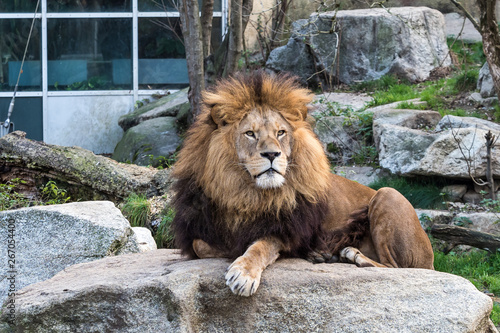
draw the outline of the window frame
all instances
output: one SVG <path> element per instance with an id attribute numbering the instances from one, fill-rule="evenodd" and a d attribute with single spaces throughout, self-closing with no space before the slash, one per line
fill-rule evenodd
<path id="1" fill-rule="evenodd" d="M 132 7 L 130 12 L 72 12 L 56 13 L 47 11 L 47 0 L 41 0 L 39 12 L 35 13 L 0 13 L 0 19 L 33 19 L 33 17 L 41 20 L 41 39 L 42 89 L 33 91 L 22 91 L 16 92 L 16 97 L 42 97 L 44 112 L 47 104 L 47 98 L 55 96 L 96 96 L 125 95 L 133 95 L 134 100 L 138 100 L 140 95 L 149 95 L 157 93 L 164 94 L 175 89 L 161 90 L 162 89 L 145 90 L 140 90 L 138 70 L 139 65 L 138 50 L 139 39 L 138 32 L 138 24 L 139 18 L 151 18 L 180 17 L 179 12 L 149 11 L 140 12 L 138 8 L 138 0 L 132 0 Z M 132 19 L 132 90 L 97 90 L 75 91 L 49 91 L 48 81 L 47 20 L 54 19 L 84 19 L 87 18 L 127 18 Z M 213 17 L 221 17 L 221 30 L 224 34 L 227 28 L 227 0 L 221 0 L 221 12 L 214 12 Z M 0 97 L 12 97 L 13 91 L 7 91 L 5 92 L 0 92 Z"/>

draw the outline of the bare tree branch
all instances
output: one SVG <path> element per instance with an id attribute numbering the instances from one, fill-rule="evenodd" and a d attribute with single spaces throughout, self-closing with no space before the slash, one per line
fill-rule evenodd
<path id="1" fill-rule="evenodd" d="M 460 10 L 471 22 L 476 29 L 480 32 L 481 32 L 481 28 L 479 23 L 476 20 L 465 8 L 459 1 L 454 0 L 450 0 L 456 7 L 460 9 Z"/>

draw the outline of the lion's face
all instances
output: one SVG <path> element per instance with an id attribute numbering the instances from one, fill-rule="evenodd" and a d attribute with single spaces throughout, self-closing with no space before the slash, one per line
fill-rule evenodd
<path id="1" fill-rule="evenodd" d="M 267 110 L 260 112 L 254 109 L 240 122 L 236 131 L 235 143 L 239 161 L 249 173 L 257 187 L 264 189 L 277 188 L 283 185 L 285 181 L 285 177 L 288 167 L 288 163 L 292 150 L 293 139 L 291 126 L 279 113 L 271 110 Z"/>

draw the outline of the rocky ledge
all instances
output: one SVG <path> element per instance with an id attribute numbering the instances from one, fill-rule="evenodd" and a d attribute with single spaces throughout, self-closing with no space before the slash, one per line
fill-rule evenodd
<path id="1" fill-rule="evenodd" d="M 49 280 L 28 286 L 16 294 L 16 325 L 9 328 L 19 332 L 293 332 L 497 332 L 489 319 L 493 301 L 465 279 L 452 275 L 429 270 L 405 269 L 358 268 L 347 264 L 313 264 L 297 259 L 280 260 L 264 272 L 260 288 L 254 296 L 245 298 L 233 295 L 225 285 L 223 276 L 229 262 L 223 259 L 185 260 L 173 250 L 157 250 L 144 253 L 110 257 L 69 267 Z M 8 314 L 4 311 L 0 331 L 9 331 Z"/>

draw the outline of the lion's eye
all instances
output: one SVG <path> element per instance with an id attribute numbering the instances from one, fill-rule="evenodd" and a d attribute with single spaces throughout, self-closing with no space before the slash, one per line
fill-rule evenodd
<path id="1" fill-rule="evenodd" d="M 252 131 L 246 131 L 245 134 L 246 135 L 253 138 L 254 136 L 255 138 L 255 133 Z"/>
<path id="2" fill-rule="evenodd" d="M 280 130 L 277 132 L 277 136 L 280 137 L 284 135 L 286 133 L 285 130 Z"/>

